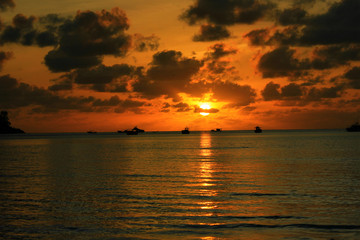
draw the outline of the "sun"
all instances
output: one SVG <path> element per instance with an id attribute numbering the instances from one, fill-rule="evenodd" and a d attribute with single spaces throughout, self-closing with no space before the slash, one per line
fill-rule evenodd
<path id="1" fill-rule="evenodd" d="M 202 103 L 200 106 L 201 109 L 207 110 L 211 108 L 209 104 L 207 103 Z M 209 115 L 209 112 L 200 112 L 200 113 L 202 116 L 206 116 Z"/>

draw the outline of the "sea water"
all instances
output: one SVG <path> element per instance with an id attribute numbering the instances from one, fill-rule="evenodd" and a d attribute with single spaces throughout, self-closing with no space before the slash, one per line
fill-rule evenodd
<path id="1" fill-rule="evenodd" d="M 230 239 L 360 239 L 360 133 L 349 133 L 342 130 L 311 130 L 305 131 L 265 131 L 259 135 L 251 131 L 195 132 L 186 135 L 176 132 L 145 133 L 134 136 L 114 133 L 82 134 L 44 134 L 0 135 L 0 238 L 9 239 Z"/>

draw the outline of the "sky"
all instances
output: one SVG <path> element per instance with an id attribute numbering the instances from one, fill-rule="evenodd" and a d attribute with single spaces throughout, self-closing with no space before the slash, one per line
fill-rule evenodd
<path id="1" fill-rule="evenodd" d="M 360 1 L 356 0 L 180 0 L 176 1 L 160 0 L 147 1 L 143 0 L 70 0 L 56 1 L 0 0 L 0 110 L 7 111 L 13 127 L 20 128 L 27 132 L 72 132 L 97 131 L 112 132 L 137 126 L 148 131 L 179 131 L 187 126 L 192 130 L 208 130 L 218 128 L 225 130 L 252 130 L 256 125 L 265 129 L 342 129 L 360 120 Z"/>

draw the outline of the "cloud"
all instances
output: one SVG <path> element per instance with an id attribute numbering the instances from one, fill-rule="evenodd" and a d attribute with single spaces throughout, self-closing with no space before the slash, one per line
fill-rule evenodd
<path id="1" fill-rule="evenodd" d="M 279 47 L 272 51 L 267 53 L 262 56 L 258 63 L 258 69 L 262 74 L 264 78 L 269 78 L 289 76 L 296 74 L 305 69 L 309 69 L 309 61 L 300 61 L 294 57 L 295 50 L 287 47 Z"/>
<path id="2" fill-rule="evenodd" d="M 287 27 L 283 28 L 279 28 L 271 34 L 266 34 L 262 29 L 254 30 L 245 35 L 245 36 L 249 38 L 252 44 L 257 45 L 278 45 L 309 46 L 324 45 L 360 43 L 360 26 L 356 23 L 360 22 L 360 2 L 357 0 L 343 0 L 338 2 L 334 2 L 325 13 L 309 15 L 305 10 L 298 7 L 283 10 L 278 13 L 277 23 Z"/>
<path id="3" fill-rule="evenodd" d="M 83 12 L 79 11 L 73 19 L 67 19 L 63 24 L 59 26 L 59 44 L 57 48 L 49 52 L 45 58 L 45 63 L 51 71 L 55 72 L 68 71 L 77 68 L 84 68 L 98 65 L 101 61 L 103 55 L 125 56 L 131 45 L 131 36 L 125 33 L 129 26 L 128 19 L 124 11 L 118 8 L 114 8 L 110 11 L 103 10 L 100 12 L 87 11 Z M 52 21 L 58 21 L 56 18 Z"/>
<path id="4" fill-rule="evenodd" d="M 291 83 L 282 87 L 280 85 L 273 82 L 269 82 L 261 92 L 264 101 L 282 100 L 283 101 L 294 101 L 295 99 L 294 105 L 305 105 L 311 102 L 316 101 L 320 101 L 326 99 L 336 98 L 340 97 L 343 90 L 345 89 L 343 84 L 335 86 L 329 87 L 323 87 L 319 88 L 315 87 L 306 87 L 295 83 Z"/>
<path id="5" fill-rule="evenodd" d="M 197 0 L 194 4 L 187 9 L 181 16 L 182 19 L 186 21 L 191 25 L 195 24 L 202 21 L 219 25 L 249 24 L 251 24 L 264 17 L 268 12 L 270 10 L 274 8 L 273 4 L 266 2 L 262 2 L 255 0 L 224 0 L 220 1 L 216 0 Z"/>
<path id="6" fill-rule="evenodd" d="M 233 48 L 229 47 L 222 43 L 217 43 L 210 47 L 210 51 L 208 51 L 205 55 L 204 62 L 205 60 L 207 68 L 206 71 L 209 71 L 209 73 L 218 74 L 224 74 L 228 73 L 230 74 L 235 68 L 234 66 L 230 66 L 230 60 L 226 59 L 223 58 L 230 55 L 233 55 L 237 53 L 237 50 Z"/>
<path id="7" fill-rule="evenodd" d="M 303 35 L 301 39 L 300 38 L 300 43 L 307 45 L 324 44 L 354 43 L 360 43 L 360 29 L 358 23 L 360 20 L 360 2 L 357 0 L 343 0 L 333 4 L 326 13 L 315 16 L 310 19 L 306 26 L 303 30 Z"/>
<path id="8" fill-rule="evenodd" d="M 349 70 L 344 74 L 344 77 L 349 80 L 349 83 L 352 88 L 356 89 L 360 89 L 360 67 L 358 67 L 356 66 Z"/>
<path id="9" fill-rule="evenodd" d="M 137 51 L 141 52 L 149 50 L 153 51 L 158 49 L 159 45 L 159 37 L 158 37 L 154 35 L 148 36 L 146 37 L 140 34 L 134 34 L 133 37 L 133 41 L 134 49 Z"/>
<path id="10" fill-rule="evenodd" d="M 211 46 L 210 47 L 210 51 L 206 54 L 207 56 L 206 60 L 207 59 L 215 59 L 215 60 L 220 58 L 223 57 L 234 54 L 238 53 L 237 52 L 237 50 L 233 48 L 228 47 L 223 43 L 217 43 Z"/>
<path id="11" fill-rule="evenodd" d="M 136 73 L 136 67 L 125 64 L 116 64 L 112 66 L 106 66 L 101 64 L 97 66 L 90 68 L 84 68 L 78 69 L 66 74 L 62 75 L 59 79 L 53 80 L 56 83 L 49 87 L 49 89 L 55 91 L 64 90 L 68 90 L 72 89 L 73 84 L 85 86 L 96 91 L 103 92 L 128 92 L 127 88 L 129 77 Z"/>
<path id="12" fill-rule="evenodd" d="M 173 105 L 171 106 L 176 109 L 176 112 L 187 112 L 191 110 L 190 106 L 186 103 L 181 102 Z"/>
<path id="13" fill-rule="evenodd" d="M 0 0 L 0 11 L 5 11 L 9 9 L 15 8 L 15 4 L 13 0 Z"/>
<path id="14" fill-rule="evenodd" d="M 172 98 L 177 98 L 179 92 L 185 92 L 187 85 L 191 82 L 191 78 L 198 72 L 203 63 L 197 59 L 183 57 L 181 52 L 172 50 L 164 50 L 153 55 L 153 59 L 149 67 L 144 74 L 140 73 L 139 72 L 137 81 L 132 86 L 134 91 L 139 93 L 146 98 L 154 98 L 164 96 Z"/>
<path id="15" fill-rule="evenodd" d="M 213 41 L 225 39 L 230 37 L 230 33 L 224 26 L 218 25 L 209 24 L 205 24 L 201 26 L 200 31 L 200 32 L 193 37 L 193 41 L 203 41 L 201 42 L 209 41 Z"/>
<path id="16" fill-rule="evenodd" d="M 300 24 L 301 25 L 306 23 L 307 19 L 307 12 L 303 9 L 299 7 L 295 7 L 293 8 L 285 9 L 279 12 L 278 11 L 277 22 L 281 25 L 285 26 L 292 25 L 296 25 Z"/>
<path id="17" fill-rule="evenodd" d="M 13 57 L 13 53 L 12 52 L 8 52 L 0 51 L 0 69 L 1 71 L 4 63 L 4 62 L 12 58 Z"/>
<path id="18" fill-rule="evenodd" d="M 5 109 L 9 109 L 25 107 L 31 107 L 33 111 L 40 113 L 45 113 L 58 112 L 64 110 L 68 110 L 85 112 L 96 111 L 111 111 L 118 112 L 131 111 L 139 113 L 140 112 L 139 107 L 144 106 L 145 102 L 128 99 L 122 100 L 117 96 L 113 96 L 108 99 L 99 99 L 91 96 L 87 97 L 79 96 L 67 96 L 57 95 L 52 91 L 39 87 L 20 82 L 9 75 L 0 76 L 0 95 L 2 96 L 0 99 L 0 108 Z"/>
<path id="19" fill-rule="evenodd" d="M 95 99 L 92 97 L 64 97 L 54 94 L 48 90 L 17 81 L 17 80 L 9 75 L 4 75 L 0 77 L 0 95 L 2 96 L 0 100 L 0 105 L 3 109 L 23 107 L 30 106 L 36 106 L 41 108 L 43 112 L 56 112 L 60 110 L 74 110 L 87 111 L 90 103 Z"/>
<path id="20" fill-rule="evenodd" d="M 217 99 L 220 101 L 226 101 L 230 102 L 229 107 L 237 107 L 246 106 L 256 101 L 255 100 L 256 94 L 254 89 L 251 86 L 247 85 L 239 85 L 235 83 L 229 82 L 222 82 L 218 81 L 214 83 L 213 82 L 211 90 L 213 94 L 213 98 Z"/>
<path id="21" fill-rule="evenodd" d="M 102 58 L 100 56 L 94 55 L 90 55 L 70 56 L 66 52 L 59 50 L 51 50 L 45 57 L 45 63 L 49 69 L 53 72 L 64 72 L 68 71 L 72 69 L 81 68 L 86 68 L 98 65 L 102 62 Z"/>
<path id="22" fill-rule="evenodd" d="M 22 14 L 18 14 L 14 17 L 11 25 L 5 26 L 0 36 L 0 44 L 3 45 L 7 43 L 16 43 L 21 44 L 26 46 L 37 45 L 41 47 L 52 46 L 56 45 L 58 41 L 54 31 L 47 30 L 43 30 L 35 29 L 34 25 L 37 19 L 35 16 L 31 16 L 27 17 Z"/>
<path id="23" fill-rule="evenodd" d="M 279 90 L 280 89 L 280 85 L 273 82 L 269 82 L 261 92 L 261 96 L 262 95 L 264 100 L 266 101 L 277 100 L 281 99 L 281 94 Z"/>

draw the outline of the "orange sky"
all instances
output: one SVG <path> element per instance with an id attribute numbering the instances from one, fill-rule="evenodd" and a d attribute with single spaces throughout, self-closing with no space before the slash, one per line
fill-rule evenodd
<path id="1" fill-rule="evenodd" d="M 344 128 L 360 119 L 360 26 L 360 2 L 356 0 L 311 0 L 305 1 L 265 0 L 240 1 L 195 0 L 169 1 L 161 0 L 105 1 L 85 0 L 47 1 L 1 0 L 0 5 L 0 109 L 8 111 L 13 126 L 28 132 L 56 132 L 115 131 L 137 126 L 150 131 L 177 131 L 187 126 L 192 130 L 208 130 L 220 127 L 225 130 L 252 129 L 258 124 L 264 129 L 291 129 Z M 199 107 L 206 102 L 210 108 L 204 110 Z"/>

